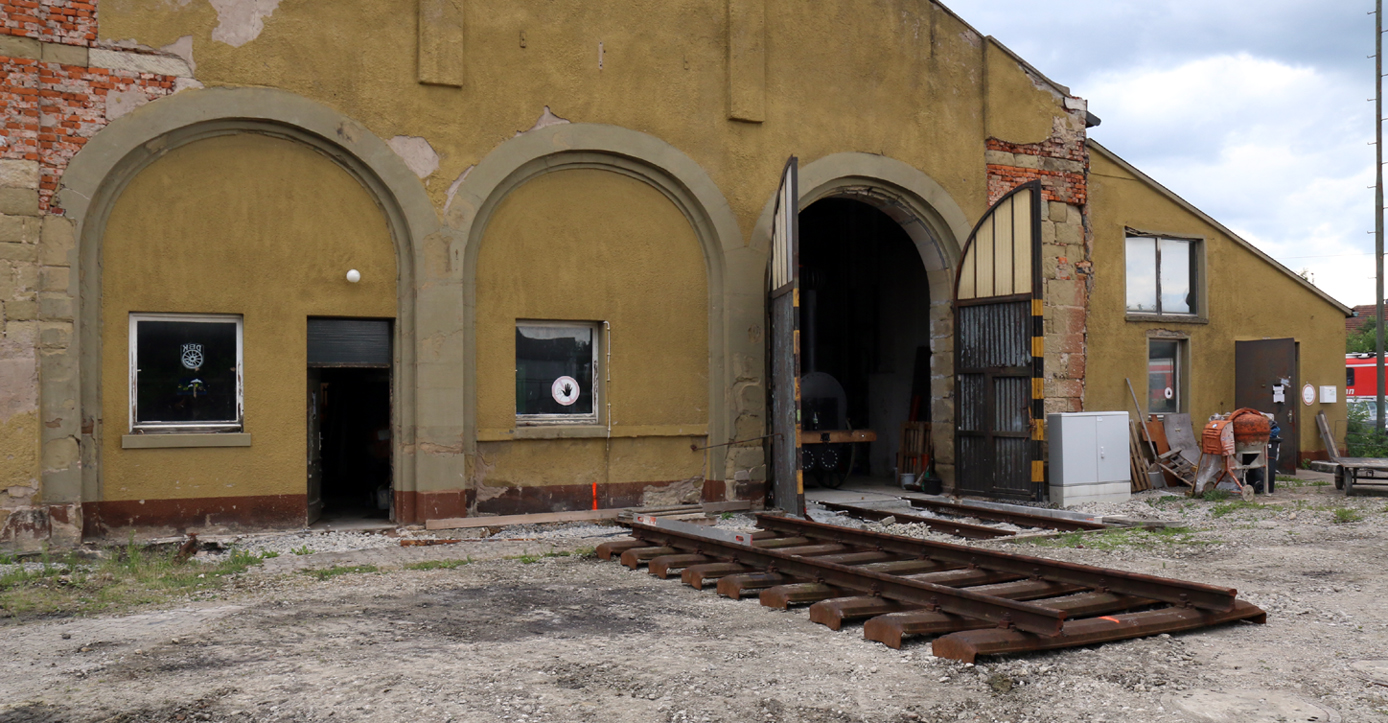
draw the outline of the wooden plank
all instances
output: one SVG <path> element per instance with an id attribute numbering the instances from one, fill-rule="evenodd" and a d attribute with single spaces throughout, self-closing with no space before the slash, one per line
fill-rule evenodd
<path id="1" fill-rule="evenodd" d="M 503 516 L 491 516 L 426 520 L 425 527 L 429 530 L 476 528 L 483 527 L 502 527 L 521 524 L 532 524 L 613 519 L 628 508 L 607 509 L 572 511 Z"/>
<path id="2" fill-rule="evenodd" d="M 870 442 L 877 440 L 877 436 L 873 430 L 821 430 L 817 431 L 800 431 L 800 444 L 837 443 Z"/>
<path id="3" fill-rule="evenodd" d="M 1167 414 L 1165 418 L 1163 424 L 1166 437 L 1171 449 L 1177 450 L 1182 458 L 1192 465 L 1198 465 L 1200 454 L 1199 447 L 1196 441 L 1193 425 L 1189 414 Z"/>
<path id="4" fill-rule="evenodd" d="M 706 513 L 713 513 L 750 510 L 752 506 L 750 501 L 744 500 L 735 500 L 731 501 L 706 502 L 701 504 L 702 511 Z"/>

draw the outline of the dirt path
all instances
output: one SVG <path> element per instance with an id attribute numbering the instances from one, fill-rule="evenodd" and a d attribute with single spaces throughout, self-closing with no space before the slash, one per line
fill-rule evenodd
<path id="1" fill-rule="evenodd" d="M 735 602 L 590 558 L 548 557 L 529 563 L 503 556 L 593 545 L 592 539 L 535 543 L 469 543 L 443 548 L 383 549 L 275 558 L 217 598 L 124 616 L 10 624 L 0 636 L 0 721 L 596 721 L 1009 721 L 1388 721 L 1388 686 L 1365 681 L 1375 675 L 1388 679 L 1388 653 L 1388 535 L 1385 500 L 1368 500 L 1362 521 L 1335 525 L 1306 510 L 1289 520 L 1290 507 L 1238 510 L 1207 522 L 1203 540 L 1113 548 L 1008 548 L 1018 551 L 1232 586 L 1270 612 L 1268 625 L 1237 624 L 1197 633 L 1001 659 L 969 667 L 931 657 L 927 641 L 897 651 L 862 640 L 860 625 L 836 633 L 809 622 L 803 609 L 779 613 L 751 600 Z M 384 572 L 347 574 L 321 580 L 291 571 L 298 566 L 379 564 Z M 455 569 L 403 570 L 407 562 L 471 556 L 478 561 Z"/>

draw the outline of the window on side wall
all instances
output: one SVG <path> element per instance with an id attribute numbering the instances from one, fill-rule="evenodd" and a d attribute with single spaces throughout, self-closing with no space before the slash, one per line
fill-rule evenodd
<path id="1" fill-rule="evenodd" d="M 597 424 L 599 420 L 598 387 L 599 374 L 598 353 L 600 324 L 585 322 L 523 321 L 516 324 L 516 405 L 517 423 L 524 425 L 563 424 Z"/>
<path id="2" fill-rule="evenodd" d="M 1173 316 L 1196 316 L 1199 312 L 1199 300 L 1197 290 L 1200 244 L 1197 240 L 1152 236 L 1129 235 L 1126 239 L 1126 308 L 1128 313 Z"/>
<path id="3" fill-rule="evenodd" d="M 240 432 L 243 426 L 242 340 L 243 323 L 240 316 L 165 314 L 131 314 L 130 319 L 130 373 L 131 431 L 137 433 L 179 432 Z"/>
<path id="4" fill-rule="evenodd" d="M 1172 414 L 1181 412 L 1183 404 L 1182 391 L 1185 371 L 1183 367 L 1182 340 L 1160 340 L 1149 340 L 1148 371 L 1148 414 Z"/>

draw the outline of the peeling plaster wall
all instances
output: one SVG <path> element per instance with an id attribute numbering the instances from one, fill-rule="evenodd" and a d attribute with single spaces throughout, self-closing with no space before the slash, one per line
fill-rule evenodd
<path id="1" fill-rule="evenodd" d="M 707 288 L 701 249 L 687 220 L 659 191 L 641 182 L 607 170 L 561 170 L 535 178 L 508 195 L 492 218 L 477 261 L 478 426 L 487 468 L 474 479 L 480 499 L 484 487 L 507 486 L 661 484 L 703 475 L 704 454 L 691 452 L 690 443 L 701 442 L 708 420 Z M 523 439 L 526 434 L 571 434 L 581 430 L 523 428 L 515 423 L 515 324 L 517 319 L 609 322 L 600 344 L 599 425 L 581 431 L 583 438 Z"/>
<path id="2" fill-rule="evenodd" d="M 393 318 L 396 314 L 396 262 L 389 231 L 376 203 L 357 180 L 316 151 L 291 141 L 252 133 L 205 139 L 170 151 L 135 177 L 114 206 L 103 243 L 102 348 L 103 402 L 97 432 L 102 448 L 102 501 L 204 499 L 248 496 L 294 498 L 301 507 L 305 489 L 306 427 L 306 318 L 316 316 Z M 251 435 L 251 446 L 229 448 L 125 449 L 121 437 L 129 433 L 128 314 L 152 310 L 167 313 L 241 314 L 244 322 L 245 431 Z M 348 283 L 343 276 L 350 267 L 361 271 L 360 283 Z"/>
<path id="3" fill-rule="evenodd" d="M 439 331 L 419 340 L 420 359 L 456 356 L 458 313 L 441 300 L 462 298 L 464 235 L 481 202 L 468 188 L 481 182 L 471 171 L 500 149 L 561 127 L 632 129 L 685 154 L 710 181 L 716 212 L 730 212 L 742 234 L 720 232 L 722 296 L 701 298 L 702 318 L 725 321 L 714 359 L 707 335 L 693 356 L 727 383 L 699 423 L 709 427 L 709 409 L 721 409 L 717 426 L 736 438 L 764 433 L 764 330 L 761 326 L 767 238 L 753 233 L 790 153 L 810 161 L 850 151 L 879 155 L 923 172 L 970 221 L 983 214 L 996 185 L 1013 178 L 987 155 L 1012 145 L 1044 147 L 1076 119 L 1063 94 L 943 9 L 926 0 L 883 0 L 868 14 L 853 0 L 835 0 L 808 14 L 777 4 L 739 3 L 765 22 L 738 23 L 738 42 L 756 52 L 738 54 L 740 92 L 762 105 L 733 113 L 729 106 L 729 32 L 725 0 L 687 0 L 643 6 L 638 14 L 582 3 L 459 1 L 460 42 L 442 48 L 457 84 L 421 84 L 417 6 L 414 2 L 367 3 L 325 19 L 325 5 L 256 0 L 155 2 L 102 0 L 99 33 L 94 14 L 22 19 L 0 43 L 0 60 L 33 75 L 23 92 L 0 96 L 7 117 L 31 118 L 0 156 L 40 162 L 36 212 L 48 212 L 55 236 L 48 302 L 35 298 L 37 320 L 52 324 L 50 361 L 56 374 L 77 374 L 70 344 L 76 280 L 62 279 L 73 229 L 49 201 L 72 154 L 110 119 L 149 113 L 159 98 L 185 88 L 262 87 L 282 89 L 347 115 L 339 134 L 369 133 L 394 144 L 445 221 L 443 232 L 411 241 L 418 247 L 420 315 Z M 479 475 L 498 481 L 506 464 L 486 437 L 459 439 L 454 421 L 429 418 L 418 423 L 418 488 L 462 495 Z M 717 482 L 755 483 L 766 476 L 761 447 L 740 447 L 716 454 L 716 468 L 702 472 L 703 460 L 670 462 L 670 469 L 637 466 L 629 479 L 671 483 L 702 474 Z M 55 431 L 41 430 L 57 470 L 77 471 L 74 420 L 68 414 Z M 931 304 L 938 359 L 951 349 L 947 303 Z M 678 275 L 704 269 L 709 260 L 696 255 L 667 261 Z M 44 109 L 45 86 L 74 104 L 67 116 Z M 421 395 L 450 386 L 438 364 L 420 382 Z M 933 401 L 937 422 L 953 420 L 949 395 Z M 574 472 L 575 480 L 618 468 L 606 461 Z M 618 276 L 636 272 L 627 257 L 611 261 Z M 661 437 L 647 437 L 646 450 L 666 450 Z M 451 465 L 458 454 L 467 455 L 465 475 Z M 554 133 L 556 152 L 569 141 Z M 52 394 L 56 406 L 76 402 Z M 1064 201 L 1081 212 L 1084 201 Z"/>

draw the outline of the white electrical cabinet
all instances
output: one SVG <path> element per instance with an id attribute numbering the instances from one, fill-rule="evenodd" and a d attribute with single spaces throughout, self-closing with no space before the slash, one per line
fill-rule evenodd
<path id="1" fill-rule="evenodd" d="M 1130 498 L 1129 431 L 1129 415 L 1125 412 L 1050 413 L 1047 417 L 1047 435 L 1049 442 L 1049 500 L 1062 506 L 1101 501 L 1125 501 Z"/>

